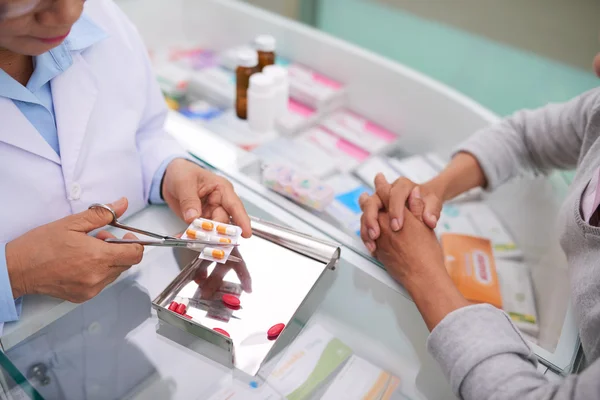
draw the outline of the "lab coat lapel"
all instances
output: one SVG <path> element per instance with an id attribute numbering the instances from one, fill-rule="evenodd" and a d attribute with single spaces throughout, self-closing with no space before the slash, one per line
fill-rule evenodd
<path id="1" fill-rule="evenodd" d="M 98 93 L 97 81 L 92 70 L 80 53 L 72 53 L 73 63 L 68 69 L 51 81 L 52 91 L 62 164 L 63 174 L 66 181 L 70 181 L 76 178 L 75 174 L 77 164 L 84 142 L 90 117 L 95 105 Z"/>
<path id="2" fill-rule="evenodd" d="M 25 116 L 17 107 L 11 99 L 0 97 L 0 141 L 45 158 L 56 163 L 60 164 L 60 159 L 57 154 Z"/>

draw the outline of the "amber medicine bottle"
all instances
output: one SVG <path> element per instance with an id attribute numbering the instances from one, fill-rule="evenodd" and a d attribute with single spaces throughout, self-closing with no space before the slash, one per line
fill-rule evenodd
<path id="1" fill-rule="evenodd" d="M 248 90 L 250 82 L 250 78 L 254 73 L 258 72 L 258 57 L 257 53 L 249 49 L 247 50 L 242 50 L 238 52 L 238 66 L 236 70 L 236 115 L 241 119 L 247 119 Z"/>
<path id="2" fill-rule="evenodd" d="M 258 56 L 258 69 L 261 73 L 263 69 L 266 66 L 275 64 L 276 54 L 275 56 L 276 41 L 274 37 L 269 35 L 261 35 L 255 38 L 255 46 L 257 50 Z"/>

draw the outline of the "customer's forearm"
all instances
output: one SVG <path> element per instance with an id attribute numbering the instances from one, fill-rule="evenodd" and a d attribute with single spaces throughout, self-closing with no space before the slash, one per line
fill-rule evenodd
<path id="1" fill-rule="evenodd" d="M 425 184 L 427 186 L 434 191 L 442 201 L 447 201 L 471 189 L 478 187 L 485 187 L 487 183 L 484 173 L 477 159 L 471 154 L 465 152 L 461 152 L 456 155 L 445 169 L 436 177 Z"/>
<path id="2" fill-rule="evenodd" d="M 411 296 L 423 318 L 429 330 L 433 330 L 442 319 L 453 311 L 471 304 L 461 295 L 449 276 L 445 272 L 440 273 L 438 268 L 438 272 L 429 274 L 425 271 L 417 276 L 408 277 L 402 283 Z"/>

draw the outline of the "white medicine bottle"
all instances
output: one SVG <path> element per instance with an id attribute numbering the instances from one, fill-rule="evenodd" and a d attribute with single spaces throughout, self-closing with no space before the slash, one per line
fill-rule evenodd
<path id="1" fill-rule="evenodd" d="M 274 128 L 276 113 L 276 92 L 274 82 L 272 78 L 262 73 L 255 73 L 250 78 L 250 83 L 248 91 L 247 118 L 249 126 L 252 132 L 258 134 L 264 134 L 271 133 Z"/>
<path id="2" fill-rule="evenodd" d="M 284 115 L 288 112 L 289 92 L 289 83 L 288 70 L 278 65 L 268 65 L 263 69 L 263 73 L 273 79 L 276 93 L 275 105 L 276 109 L 276 119 Z"/>

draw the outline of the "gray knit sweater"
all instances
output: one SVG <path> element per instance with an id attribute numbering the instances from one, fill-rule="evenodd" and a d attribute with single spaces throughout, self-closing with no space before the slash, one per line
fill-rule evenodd
<path id="1" fill-rule="evenodd" d="M 600 165 L 600 87 L 586 93 L 564 104 L 553 104 L 534 111 L 521 111 L 493 126 L 479 132 L 460 146 L 460 150 L 473 154 L 479 161 L 487 178 L 489 189 L 493 189 L 513 178 L 528 172 L 544 173 L 556 168 L 577 168 L 577 173 L 559 216 L 558 227 L 561 231 L 561 245 L 568 258 L 571 293 L 571 303 L 575 313 L 584 352 L 589 365 L 582 373 L 551 382 L 536 370 L 534 355 L 506 314 L 490 305 L 469 306 L 451 313 L 433 330 L 428 340 L 428 349 L 442 367 L 456 394 L 468 400 L 504 399 L 600 399 L 600 228 L 588 225 L 581 216 L 580 203 L 582 193 Z"/>

